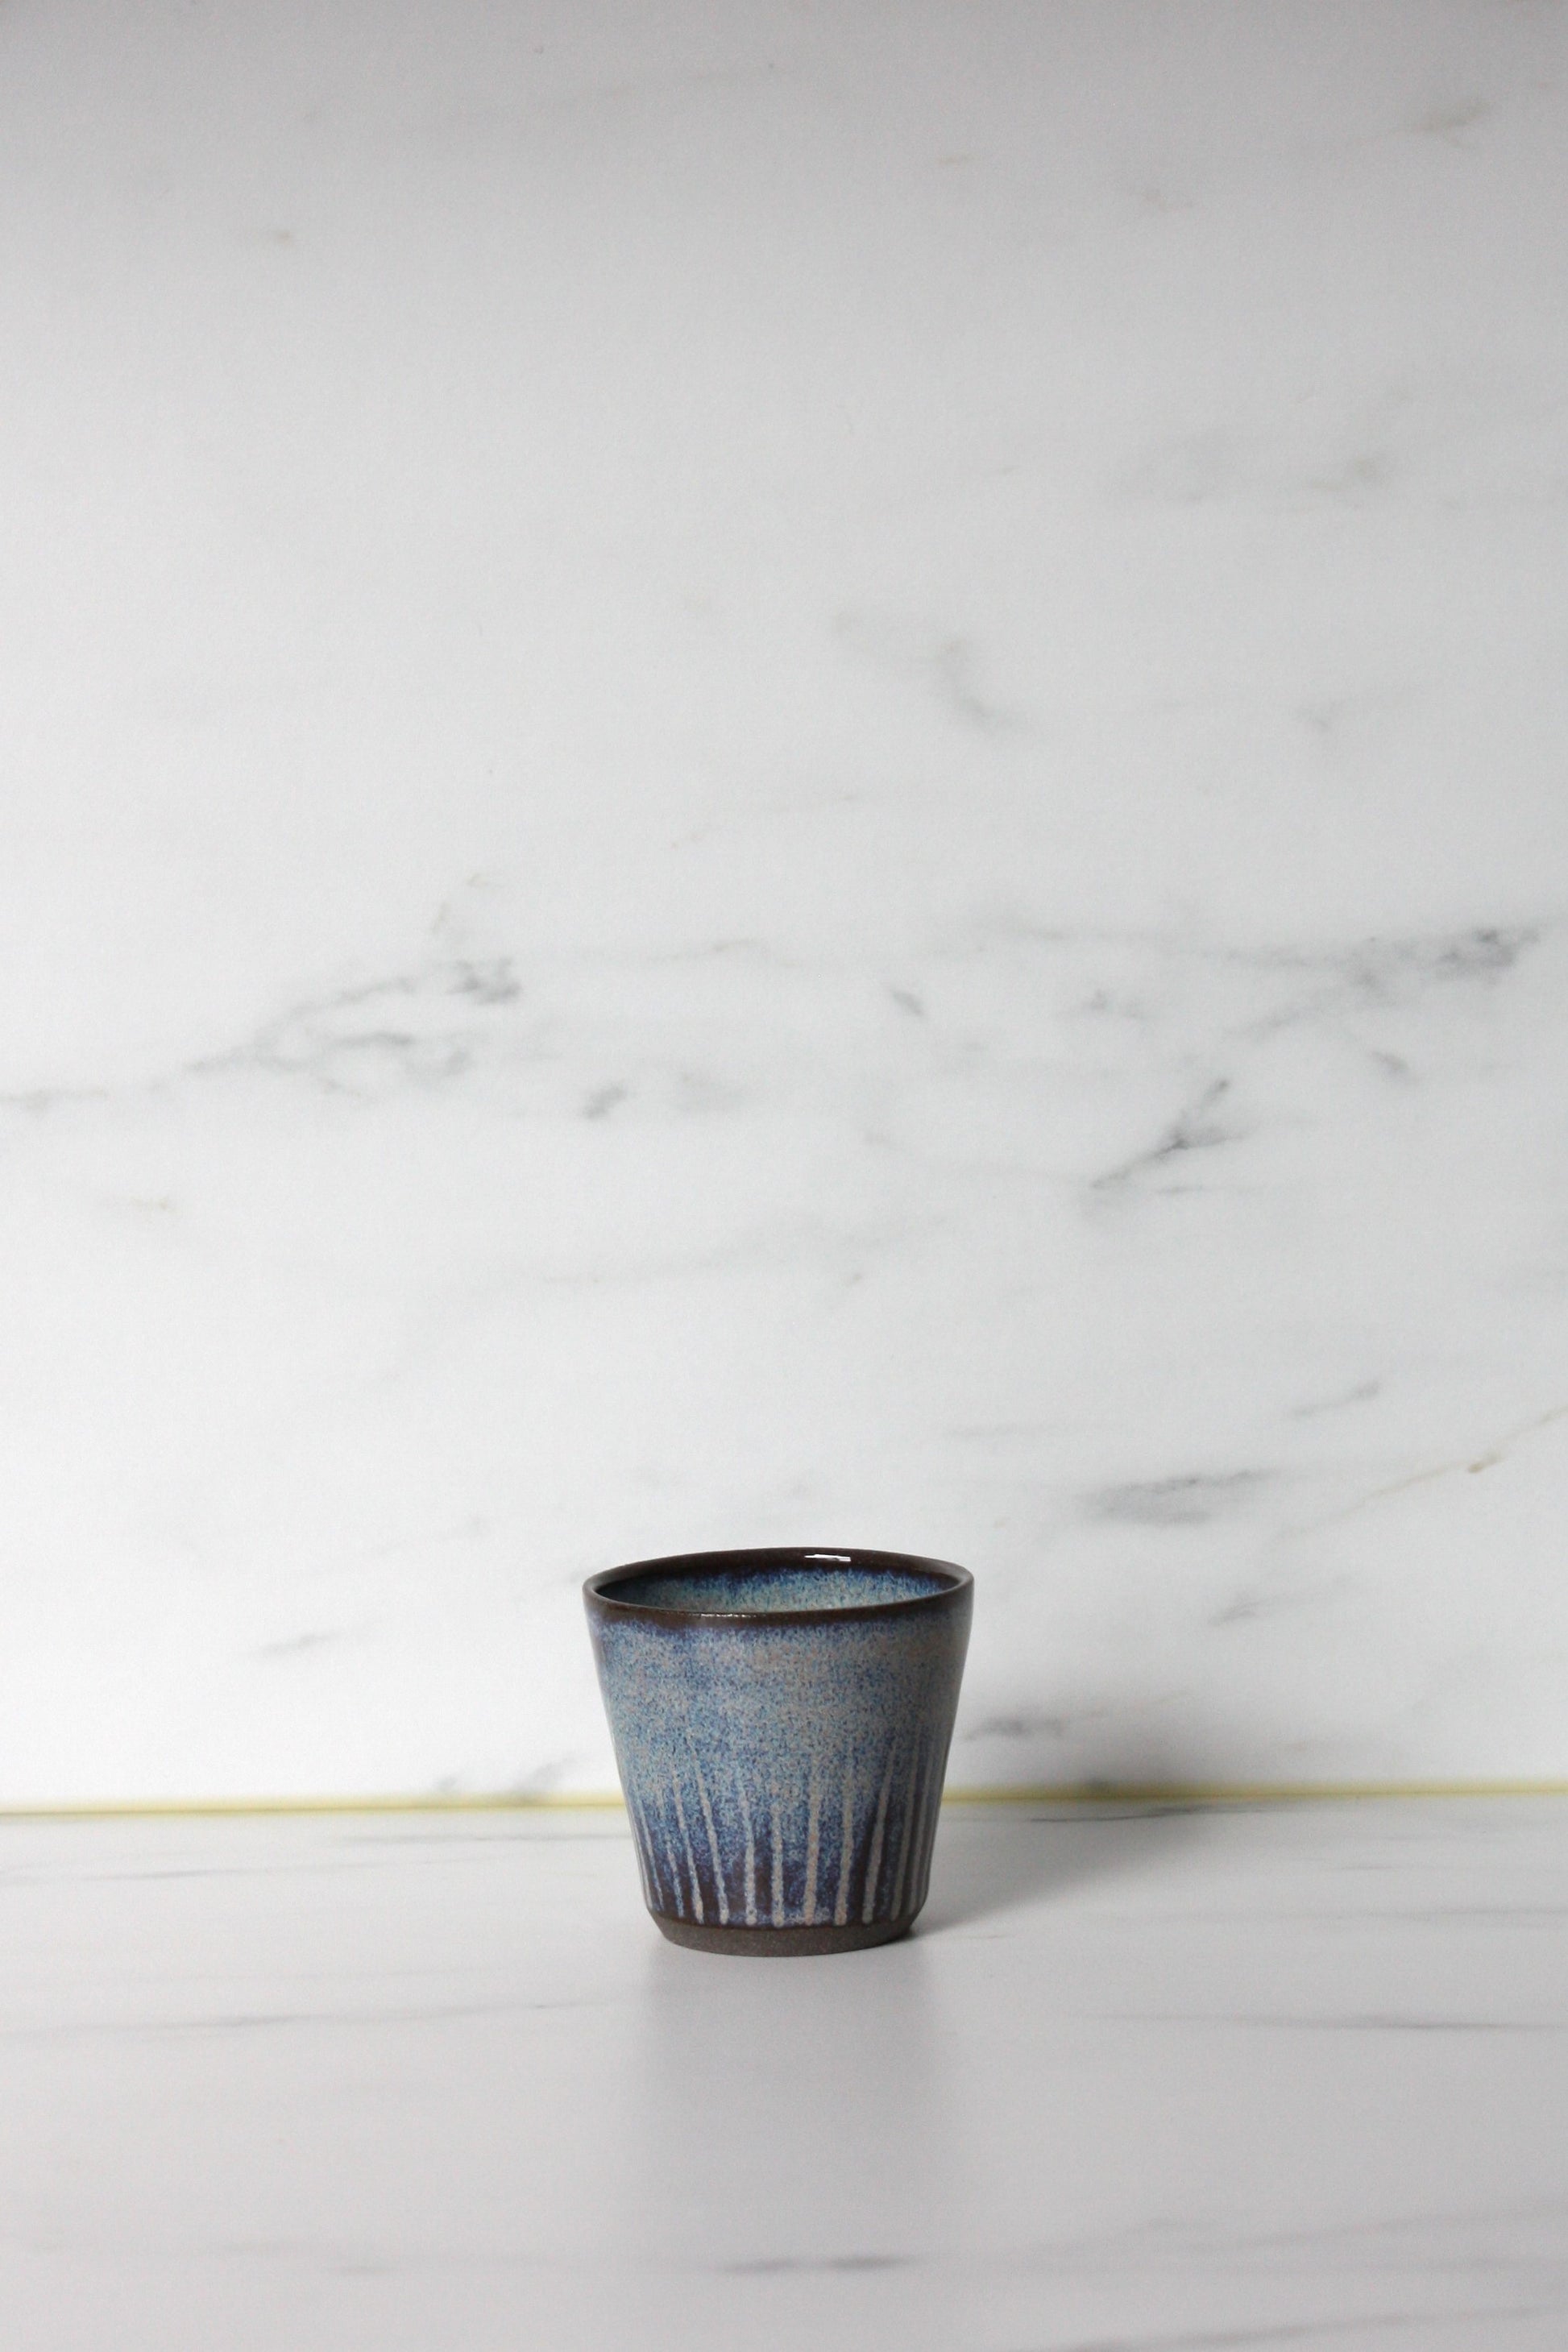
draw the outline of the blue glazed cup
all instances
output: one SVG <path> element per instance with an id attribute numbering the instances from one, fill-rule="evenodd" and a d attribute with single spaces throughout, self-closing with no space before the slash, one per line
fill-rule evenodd
<path id="1" fill-rule="evenodd" d="M 675 1556 L 600 1572 L 584 1587 L 590 1628 L 648 1909 L 672 1941 L 716 1952 L 776 1956 L 847 1951 L 889 1941 L 908 1932 L 923 1904 L 973 1608 L 973 1580 L 964 1569 L 931 1559 L 861 1549 L 774 1549 Z"/>

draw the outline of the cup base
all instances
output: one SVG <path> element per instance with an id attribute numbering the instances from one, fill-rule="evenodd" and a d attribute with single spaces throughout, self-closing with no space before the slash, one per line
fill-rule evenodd
<path id="1" fill-rule="evenodd" d="M 913 1915 L 896 1920 L 857 1924 L 763 1927 L 700 1925 L 654 1912 L 649 1914 L 664 1936 L 675 1944 L 703 1951 L 739 1957 L 781 1958 L 819 1956 L 866 1949 L 907 1937 L 913 1924 Z"/>

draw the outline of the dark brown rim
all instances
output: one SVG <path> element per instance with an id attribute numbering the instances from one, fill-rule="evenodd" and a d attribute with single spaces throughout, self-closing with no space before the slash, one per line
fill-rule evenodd
<path id="1" fill-rule="evenodd" d="M 583 1590 L 587 1605 L 631 1620 L 677 1628 L 694 1625 L 747 1628 L 846 1623 L 942 1611 L 972 1591 L 973 1580 L 968 1570 L 950 1561 L 850 1546 L 820 1545 L 808 1547 L 778 1546 L 676 1555 L 629 1563 L 595 1573 L 585 1580 Z M 808 1564 L 840 1565 L 878 1572 L 932 1574 L 943 1580 L 940 1591 L 847 1606 L 784 1611 L 703 1611 L 668 1608 L 616 1598 L 615 1586 L 637 1578 L 659 1573 L 697 1573 L 770 1567 L 796 1567 Z"/>

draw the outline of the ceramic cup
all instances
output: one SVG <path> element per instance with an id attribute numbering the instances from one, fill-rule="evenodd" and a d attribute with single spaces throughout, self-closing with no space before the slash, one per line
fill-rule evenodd
<path id="1" fill-rule="evenodd" d="M 715 1952 L 773 1956 L 833 1953 L 881 1944 L 906 1934 L 923 1904 L 973 1607 L 973 1579 L 961 1567 L 912 1556 L 845 1549 L 745 1550 L 679 1556 L 624 1566 L 589 1578 L 584 1594 L 648 1910 L 672 1941 Z"/>

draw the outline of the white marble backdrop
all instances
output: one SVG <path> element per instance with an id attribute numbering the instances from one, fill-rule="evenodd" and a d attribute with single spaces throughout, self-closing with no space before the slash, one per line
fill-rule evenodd
<path id="1" fill-rule="evenodd" d="M 981 1585 L 955 1781 L 1565 1775 L 1568 1750 L 1568 27 L 1558 6 L 1363 0 L 1119 5 L 483 5 L 483 0 L 14 0 L 0 15 L 0 1800 L 605 1786 L 611 1772 L 576 1591 L 616 1559 L 725 1542 L 859 1540 L 961 1558 Z"/>

